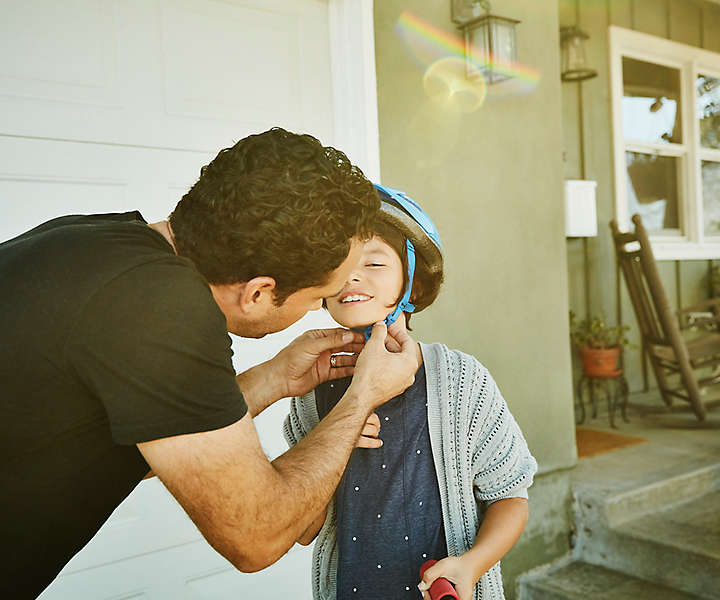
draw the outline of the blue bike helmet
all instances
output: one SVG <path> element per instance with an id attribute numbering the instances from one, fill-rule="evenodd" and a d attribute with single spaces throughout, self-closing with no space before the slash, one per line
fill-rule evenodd
<path id="1" fill-rule="evenodd" d="M 413 313 L 416 307 L 410 302 L 417 253 L 421 256 L 431 273 L 437 273 L 442 271 L 443 265 L 442 246 L 437 228 L 430 218 L 415 201 L 399 190 L 377 184 L 374 184 L 381 201 L 380 214 L 380 219 L 402 232 L 407 239 L 406 243 L 408 264 L 408 285 L 396 308 L 386 318 L 384 322 L 388 326 L 395 322 L 403 312 Z M 372 325 L 361 330 L 367 339 L 371 336 Z"/>

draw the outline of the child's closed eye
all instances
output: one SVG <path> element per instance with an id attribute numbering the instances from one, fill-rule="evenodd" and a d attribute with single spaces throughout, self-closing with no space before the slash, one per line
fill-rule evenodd
<path id="1" fill-rule="evenodd" d="M 372 267 L 382 267 L 386 266 L 384 264 L 376 263 L 369 263 L 365 266 Z"/>

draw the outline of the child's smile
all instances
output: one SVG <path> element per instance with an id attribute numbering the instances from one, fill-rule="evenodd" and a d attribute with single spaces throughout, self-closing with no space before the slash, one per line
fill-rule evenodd
<path id="1" fill-rule="evenodd" d="M 373 297 L 362 293 L 345 292 L 340 295 L 339 303 L 343 304 L 365 302 L 373 299 Z"/>

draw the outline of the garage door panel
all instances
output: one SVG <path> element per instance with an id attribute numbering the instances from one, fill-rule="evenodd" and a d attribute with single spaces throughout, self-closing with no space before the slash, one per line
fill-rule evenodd
<path id="1" fill-rule="evenodd" d="M 24 179 L 0 177 L 0 242 L 12 238 L 44 221 L 65 214 L 98 212 L 95 207 L 104 206 L 103 211 L 120 212 L 126 210 L 125 187 L 123 183 L 112 184 L 81 180 Z M 43 203 L 33 202 L 35 198 L 43 198 Z"/>
<path id="2" fill-rule="evenodd" d="M 292 130 L 310 131 L 325 140 L 333 139 L 327 2 L 304 0 L 289 2 L 223 2 L 207 0 L 75 0 L 69 3 L 41 0 L 25 3 L 0 0 L 0 8 L 11 17 L 0 22 L 0 134 L 208 151 L 227 146 L 246 135 L 278 124 Z"/>
<path id="3" fill-rule="evenodd" d="M 296 119 L 297 109 L 296 101 L 301 90 L 298 72 L 298 17 L 294 15 L 283 15 L 232 4 L 211 3 L 199 0 L 192 2 L 165 2 L 162 10 L 163 51 L 165 71 L 165 99 L 169 114 L 188 115 L 205 118 L 236 119 L 240 117 L 255 120 L 282 113 L 286 119 Z M 197 37 L 206 41 L 200 45 L 188 43 Z M 268 70 L 274 73 L 272 78 L 267 77 Z"/>
<path id="4" fill-rule="evenodd" d="M 0 137 L 0 237 L 1 242 L 54 217 L 76 213 L 120 212 L 139 209 L 149 222 L 164 219 L 198 176 L 201 167 L 213 158 L 211 154 L 167 151 L 40 140 L 17 139 Z"/>
<path id="5" fill-rule="evenodd" d="M 68 563 L 63 571 L 63 576 L 76 574 L 107 565 L 166 550 L 202 540 L 202 536 L 183 510 L 157 478 L 151 478 L 140 483 L 130 496 L 116 509 L 97 535 Z"/>
<path id="6" fill-rule="evenodd" d="M 68 102 L 81 102 L 91 104 L 115 105 L 117 72 L 115 54 L 115 25 L 110 0 L 69 0 L 63 3 L 41 2 L 13 3 L 12 8 L 3 11 L 3 18 L 0 22 L 0 93 Z"/>
<path id="7" fill-rule="evenodd" d="M 238 571 L 217 553 L 203 540 L 199 540 L 157 552 L 132 557 L 96 566 L 92 570 L 92 576 L 85 570 L 72 572 L 66 571 L 40 596 L 39 600 L 58 600 L 68 598 L 86 598 L 96 600 L 117 600 L 121 598 L 168 598 L 193 600 L 206 599 L 252 598 L 305 600 L 311 598 L 310 567 L 312 548 L 298 546 L 271 567 L 258 573 L 245 574 Z"/>

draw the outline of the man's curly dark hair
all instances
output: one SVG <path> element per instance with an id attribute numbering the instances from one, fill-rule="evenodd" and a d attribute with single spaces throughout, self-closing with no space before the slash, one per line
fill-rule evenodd
<path id="1" fill-rule="evenodd" d="M 330 273 L 344 261 L 350 251 L 350 238 L 368 239 L 371 224 L 379 208 L 379 199 L 375 189 L 359 168 L 351 164 L 344 153 L 331 147 L 325 147 L 313 136 L 292 133 L 280 128 L 274 128 L 263 133 L 246 137 L 231 147 L 224 149 L 207 165 L 202 168 L 199 179 L 183 197 L 169 218 L 178 254 L 190 258 L 210 284 L 224 284 L 248 281 L 257 276 L 271 276 L 276 282 L 274 301 L 280 306 L 290 294 L 301 289 L 326 284 Z"/>

